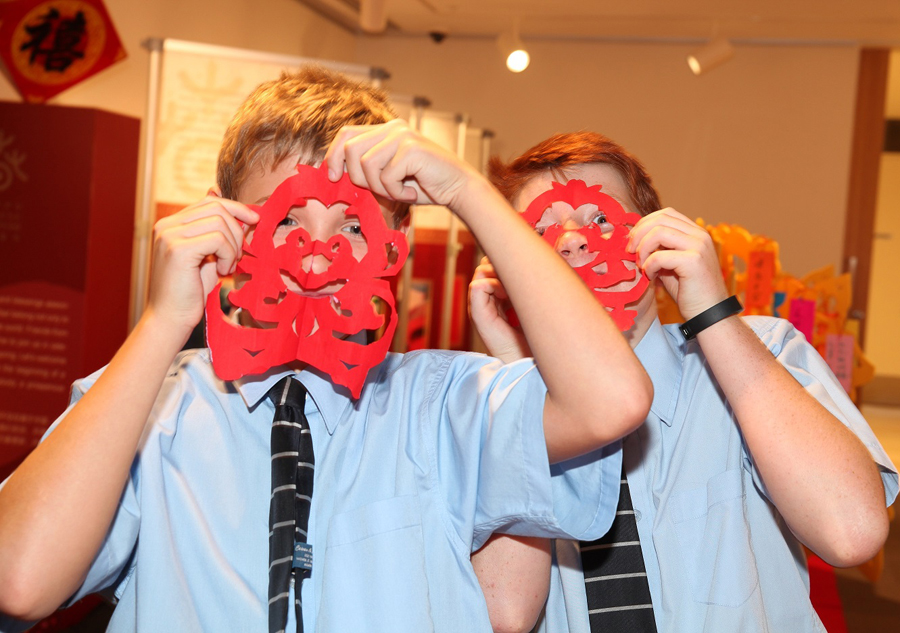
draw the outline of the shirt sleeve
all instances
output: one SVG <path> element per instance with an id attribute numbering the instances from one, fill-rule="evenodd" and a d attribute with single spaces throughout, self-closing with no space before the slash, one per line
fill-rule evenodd
<path id="1" fill-rule="evenodd" d="M 880 471 L 885 491 L 886 506 L 894 502 L 900 487 L 897 470 L 862 415 L 850 399 L 822 357 L 790 323 L 782 319 L 762 318 L 750 318 L 746 320 L 757 335 L 777 359 L 806 390 L 833 415 L 852 431 L 867 448 Z M 753 466 L 752 471 L 756 486 L 769 496 L 757 470 Z M 749 454 L 745 446 L 745 456 Z"/>
<path id="2" fill-rule="evenodd" d="M 576 459 L 550 467 L 543 430 L 543 409 L 547 389 L 532 359 L 526 359 L 507 365 L 479 355 L 463 354 L 449 360 L 444 380 L 434 386 L 434 394 L 428 401 L 427 419 L 435 421 L 437 472 L 451 522 L 458 535 L 473 551 L 481 546 L 493 532 L 552 538 L 596 539 L 609 529 L 617 504 L 621 469 L 621 451 L 618 443 Z"/>

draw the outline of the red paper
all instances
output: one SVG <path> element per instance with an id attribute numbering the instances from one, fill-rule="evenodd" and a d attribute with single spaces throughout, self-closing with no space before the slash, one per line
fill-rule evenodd
<path id="1" fill-rule="evenodd" d="M 756 250 L 750 252 L 749 256 L 747 280 L 745 295 L 745 307 L 749 309 L 763 309 L 771 306 L 773 299 L 773 281 L 775 273 L 775 259 L 774 252 L 770 250 Z"/>
<path id="2" fill-rule="evenodd" d="M 376 199 L 369 191 L 353 185 L 346 174 L 337 184 L 329 181 L 325 169 L 298 164 L 298 174 L 285 180 L 258 211 L 261 217 L 250 241 L 244 240 L 244 254 L 237 267 L 236 275 L 249 275 L 249 281 L 229 294 L 230 303 L 244 311 L 260 326 L 238 325 L 226 319 L 221 309 L 218 286 L 207 296 L 207 336 L 216 375 L 225 380 L 234 380 L 244 375 L 264 373 L 269 368 L 296 361 L 304 362 L 328 374 L 334 382 L 348 388 L 354 397 L 358 397 L 369 369 L 381 362 L 387 353 L 397 322 L 394 298 L 386 278 L 397 274 L 408 254 L 407 240 L 401 231 L 388 229 Z M 340 202 L 348 205 L 344 215 L 357 218 L 369 249 L 360 261 L 355 260 L 350 243 L 343 234 L 333 235 L 326 243 L 312 239 L 301 225 L 289 233 L 284 244 L 276 246 L 272 236 L 291 208 L 305 206 L 308 200 L 316 200 L 329 207 Z M 331 261 L 325 272 L 313 273 L 309 261 L 317 255 Z M 291 291 L 285 283 L 286 276 L 299 286 L 303 294 Z M 332 294 L 316 294 L 320 289 L 344 284 Z M 381 336 L 371 344 L 361 341 L 377 333 Z M 385 315 L 376 308 L 379 303 L 387 308 Z M 303 269 L 303 259 L 307 259 L 307 271 Z"/>
<path id="3" fill-rule="evenodd" d="M 0 55 L 16 88 L 27 102 L 41 103 L 124 58 L 126 54 L 102 0 L 14 0 L 0 3 Z"/>
<path id="4" fill-rule="evenodd" d="M 826 361 L 845 391 L 850 393 L 852 386 L 854 359 L 854 337 L 849 334 L 829 334 L 826 338 Z"/>
<path id="5" fill-rule="evenodd" d="M 594 293 L 598 300 L 609 310 L 610 316 L 620 330 L 625 331 L 632 327 L 637 311 L 625 307 L 640 298 L 650 283 L 639 269 L 626 267 L 625 262 L 636 262 L 636 254 L 627 252 L 626 247 L 630 230 L 641 217 L 638 213 L 627 213 L 614 198 L 601 192 L 602 185 L 588 186 L 582 180 L 569 180 L 566 184 L 553 182 L 550 190 L 546 191 L 531 202 L 522 217 L 534 228 L 554 202 L 566 202 L 574 209 L 587 204 L 596 205 L 613 227 L 613 231 L 604 233 L 600 225 L 591 223 L 576 230 L 586 237 L 589 253 L 596 254 L 590 262 L 574 269 Z M 567 231 L 557 224 L 546 228 L 543 237 L 554 249 L 558 241 Z M 637 281 L 632 287 L 620 291 L 607 289 L 626 281 Z M 605 265 L 605 272 L 597 272 Z"/>
<path id="6" fill-rule="evenodd" d="M 815 314 L 816 302 L 812 300 L 798 299 L 791 300 L 789 316 L 788 320 L 792 323 L 797 330 L 804 334 L 806 340 L 812 344 L 815 319 Z"/>

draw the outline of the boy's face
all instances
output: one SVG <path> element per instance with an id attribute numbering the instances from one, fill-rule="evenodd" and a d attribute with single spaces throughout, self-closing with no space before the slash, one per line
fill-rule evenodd
<path id="1" fill-rule="evenodd" d="M 368 244 L 360 217 L 346 214 L 349 205 L 341 201 L 329 206 L 316 199 L 307 199 L 305 206 L 292 206 L 278 225 L 273 236 L 275 248 L 284 245 L 290 234 L 297 228 L 305 230 L 311 240 L 329 244 L 335 236 L 343 236 L 347 240 L 352 256 L 356 262 L 361 262 L 368 251 Z M 298 156 L 291 156 L 274 167 L 257 169 L 247 178 L 237 192 L 237 200 L 247 205 L 261 206 L 268 200 L 277 187 L 288 178 L 297 175 Z M 285 270 L 281 272 L 282 279 L 290 291 L 307 296 L 319 296 L 332 295 L 345 284 L 342 279 L 333 279 L 327 284 L 317 288 L 301 287 L 297 276 L 312 275 L 320 279 L 327 277 L 331 262 L 322 254 L 306 254 L 297 263 L 296 276 Z M 375 196 L 378 201 L 382 218 L 389 227 L 394 225 L 393 213 L 389 204 L 379 196 Z M 408 227 L 404 226 L 399 229 L 405 233 Z M 248 239 L 252 239 L 252 232 Z"/>
<path id="2" fill-rule="evenodd" d="M 625 181 L 617 169 L 607 164 L 591 163 L 566 168 L 564 177 L 558 178 L 550 171 L 543 172 L 527 182 L 515 200 L 515 207 L 572 267 L 576 269 L 598 298 L 611 312 L 611 316 L 622 331 L 631 329 L 635 321 L 655 317 L 654 293 L 635 262 L 633 255 L 626 252 L 624 247 L 629 232 L 639 217 Z M 582 185 L 571 181 L 583 181 Z"/>
<path id="3" fill-rule="evenodd" d="M 246 236 L 243 256 L 236 268 L 236 289 L 228 295 L 231 303 L 242 310 L 240 326 L 224 320 L 215 291 L 207 301 L 207 337 L 217 375 L 227 380 L 299 361 L 317 368 L 358 396 L 368 370 L 383 360 L 398 320 L 388 278 L 398 272 L 408 252 L 404 231 L 387 228 L 392 211 L 369 191 L 353 185 L 347 176 L 333 184 L 321 168 L 296 164 L 296 157 L 250 175 L 238 191 L 239 202 L 256 207 L 261 219 Z"/>

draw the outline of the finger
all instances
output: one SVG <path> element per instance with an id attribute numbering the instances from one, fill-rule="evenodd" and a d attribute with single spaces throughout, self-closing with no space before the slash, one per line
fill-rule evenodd
<path id="1" fill-rule="evenodd" d="M 666 208 L 643 217 L 632 229 L 630 233 L 628 247 L 631 252 L 635 252 L 635 246 L 649 231 L 658 226 L 667 226 L 674 229 L 680 230 L 686 233 L 697 235 L 707 232 L 685 216 L 670 208 Z"/>
<path id="2" fill-rule="evenodd" d="M 260 219 L 259 213 L 246 205 L 240 202 L 226 198 L 215 198 L 218 202 L 232 217 L 241 222 L 248 224 L 257 224 Z"/>
<path id="3" fill-rule="evenodd" d="M 244 240 L 249 232 L 260 220 L 259 213 L 245 205 L 236 201 L 224 199 L 220 199 L 223 207 L 229 214 L 221 216 L 228 226 L 233 235 L 238 246 L 237 252 L 240 257 Z"/>
<path id="4" fill-rule="evenodd" d="M 381 134 L 371 131 L 356 136 L 348 140 L 344 145 L 344 164 L 348 175 L 351 181 L 355 185 L 368 188 L 368 181 L 361 162 L 367 151 L 381 139 Z"/>
<path id="5" fill-rule="evenodd" d="M 259 221 L 259 214 L 240 202 L 209 196 L 202 200 L 172 215 L 158 221 L 153 229 L 157 232 L 161 232 L 182 225 L 193 222 L 198 219 L 213 216 L 220 216 L 229 224 L 230 228 L 235 235 L 236 239 L 242 239 L 244 228 L 241 223 L 253 225 Z"/>
<path id="6" fill-rule="evenodd" d="M 360 159 L 360 163 L 365 177 L 367 187 L 372 191 L 383 196 L 394 199 L 384 181 L 383 174 L 384 168 L 396 152 L 397 140 L 394 136 L 390 136 L 370 147 Z"/>
<path id="7" fill-rule="evenodd" d="M 397 150 L 382 170 L 381 179 L 386 189 L 394 199 L 417 204 L 434 204 L 434 200 L 422 189 L 414 177 L 421 167 L 419 163 L 421 157 L 416 150 L 416 146 L 407 142 L 398 144 Z"/>
<path id="8" fill-rule="evenodd" d="M 235 253 L 240 253 L 242 242 L 242 231 L 232 217 L 231 224 L 222 216 L 216 214 L 211 216 L 202 217 L 191 222 L 168 229 L 165 237 L 174 243 L 179 240 L 192 238 L 208 234 L 218 233 L 228 242 Z"/>
<path id="9" fill-rule="evenodd" d="M 694 264 L 697 254 L 692 252 L 672 250 L 662 250 L 653 252 L 642 264 L 642 269 L 645 275 L 652 281 L 659 275 L 661 271 L 670 271 L 680 276 L 682 276 L 686 268 Z"/>
<path id="10" fill-rule="evenodd" d="M 702 246 L 696 238 L 678 229 L 666 226 L 655 226 L 644 235 L 637 244 L 635 250 L 639 262 L 643 262 L 654 252 L 662 249 L 677 250 L 698 250 Z"/>
<path id="11" fill-rule="evenodd" d="M 475 268 L 475 271 L 473 275 L 473 279 L 492 278 L 497 278 L 496 272 L 494 268 L 491 264 L 482 264 Z"/>
<path id="12" fill-rule="evenodd" d="M 661 278 L 671 295 L 676 298 L 680 312 L 686 319 L 690 319 L 709 307 L 722 301 L 728 296 L 728 292 L 720 275 L 713 275 L 694 279 L 689 272 L 696 269 L 697 263 L 690 260 L 697 254 L 674 251 L 658 251 L 646 262 L 645 273 L 652 279 Z"/>
<path id="13" fill-rule="evenodd" d="M 345 170 L 346 155 L 345 151 L 347 142 L 359 135 L 364 133 L 372 128 L 369 126 L 346 126 L 338 132 L 327 151 L 323 161 L 327 167 L 329 179 L 333 181 L 339 180 L 342 176 Z"/>
<path id="14" fill-rule="evenodd" d="M 215 230 L 202 232 L 194 236 L 176 235 L 172 231 L 160 236 L 156 245 L 156 260 L 166 262 L 180 269 L 193 268 L 200 266 L 203 261 L 211 256 L 215 258 L 217 271 L 223 275 L 231 274 L 237 261 L 237 251 L 228 235 L 221 231 Z"/>
<path id="15" fill-rule="evenodd" d="M 212 246 L 216 249 L 211 253 L 215 260 L 217 273 L 220 277 L 229 275 L 234 271 L 238 258 L 237 252 L 233 247 L 230 241 L 226 239 L 216 239 L 217 234 L 205 234 L 193 239 L 198 240 L 197 245 L 208 248 Z M 224 238 L 224 234 L 218 233 L 221 238 Z"/>
<path id="16" fill-rule="evenodd" d="M 508 301 L 509 298 L 504 286 L 498 279 L 480 279 L 471 281 L 469 287 L 470 293 L 475 292 L 492 296 L 500 301 Z"/>

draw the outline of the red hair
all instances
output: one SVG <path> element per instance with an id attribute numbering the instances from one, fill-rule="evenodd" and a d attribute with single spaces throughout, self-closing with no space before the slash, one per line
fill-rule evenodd
<path id="1" fill-rule="evenodd" d="M 646 170 L 640 162 L 617 143 L 598 133 L 590 132 L 578 132 L 553 136 L 528 150 L 521 156 L 506 164 L 496 157 L 492 157 L 488 165 L 489 179 L 507 199 L 513 202 L 530 179 L 547 170 L 557 173 L 564 172 L 566 168 L 584 164 L 598 163 L 611 165 L 620 173 L 628 187 L 637 211 L 643 216 L 661 208 L 658 195 Z"/>

